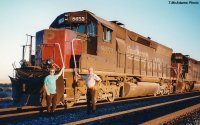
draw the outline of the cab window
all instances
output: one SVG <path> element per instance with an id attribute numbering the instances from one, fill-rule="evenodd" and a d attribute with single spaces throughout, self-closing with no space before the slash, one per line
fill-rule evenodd
<path id="1" fill-rule="evenodd" d="M 112 30 L 104 26 L 103 27 L 103 32 L 102 33 L 103 41 L 106 42 L 110 43 L 111 42 L 112 34 Z"/>
<path id="2" fill-rule="evenodd" d="M 89 21 L 87 27 L 87 34 L 90 36 L 95 37 L 97 33 L 97 27 L 95 22 L 91 21 Z"/>

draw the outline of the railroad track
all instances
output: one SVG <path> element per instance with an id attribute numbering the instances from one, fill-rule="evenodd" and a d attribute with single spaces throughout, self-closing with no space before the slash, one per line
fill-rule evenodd
<path id="1" fill-rule="evenodd" d="M 6 109 L 0 110 L 0 122 L 5 124 L 10 123 L 19 123 L 21 122 L 25 124 L 27 123 L 26 119 L 29 119 L 29 121 L 39 118 L 41 122 L 45 122 L 41 119 L 46 119 L 47 124 L 52 122 L 58 124 L 65 124 L 63 123 L 72 124 L 88 124 L 86 123 L 92 124 L 90 123 L 99 124 L 110 124 L 109 121 L 114 121 L 115 124 L 117 120 L 126 119 L 126 117 L 131 116 L 131 114 L 135 115 L 134 118 L 136 118 L 140 116 L 141 118 L 143 117 L 137 114 L 143 114 L 142 112 L 150 111 L 153 110 L 157 109 L 159 107 L 163 107 L 172 106 L 176 104 L 183 105 L 182 103 L 188 101 L 193 103 L 188 103 L 187 107 L 189 107 L 196 104 L 194 104 L 194 101 L 199 104 L 198 100 L 200 100 L 200 95 L 199 91 L 194 93 L 190 93 L 175 95 L 163 96 L 155 97 L 135 98 L 131 98 L 124 100 L 120 99 L 113 103 L 106 103 L 104 102 L 98 103 L 96 113 L 88 115 L 86 115 L 86 105 L 77 105 L 69 109 L 63 111 L 64 107 L 59 106 L 56 113 L 51 115 L 48 115 L 44 107 L 34 107 L 14 108 Z M 142 123 L 156 118 L 163 115 L 166 115 L 161 113 L 145 120 L 141 120 L 135 119 L 133 123 Z M 48 119 L 52 119 L 52 116 L 54 120 L 50 121 L 47 120 Z M 8 122 L 8 120 L 12 119 L 16 122 L 10 121 Z M 63 117 L 60 121 L 59 117 Z M 39 119 L 35 121 L 40 122 Z M 20 118 L 22 118 L 23 117 L 22 121 Z M 184 106 L 180 106 L 183 107 L 184 109 Z"/>
<path id="2" fill-rule="evenodd" d="M 169 115 L 157 118 L 156 117 L 150 117 L 146 115 L 144 114 L 153 112 L 148 110 L 154 110 L 159 111 L 159 108 L 166 107 L 171 107 L 169 106 L 176 105 L 182 103 L 186 101 L 189 101 L 193 99 L 200 99 L 200 95 L 198 96 L 190 97 L 169 102 L 147 106 L 139 108 L 133 109 L 128 110 L 104 115 L 82 120 L 78 121 L 71 122 L 66 124 L 66 125 L 83 124 L 88 124 L 86 123 L 93 124 L 102 124 L 115 125 L 128 124 L 126 125 L 133 124 L 141 124 L 148 125 L 163 124 L 177 117 L 181 114 L 186 114 L 183 112 L 187 111 L 187 113 L 190 111 L 197 110 L 195 109 L 200 108 L 200 104 L 196 104 L 194 107 L 185 109 L 182 111 L 177 111 L 175 116 L 172 112 L 170 115 Z M 149 119 L 154 118 L 156 119 L 151 120 Z M 150 118 L 143 118 L 145 117 L 149 117 Z M 167 108 L 165 109 L 168 110 Z"/>

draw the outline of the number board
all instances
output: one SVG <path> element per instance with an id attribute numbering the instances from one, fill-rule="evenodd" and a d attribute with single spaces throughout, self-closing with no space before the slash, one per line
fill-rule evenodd
<path id="1" fill-rule="evenodd" d="M 84 16 L 71 16 L 70 18 L 70 22 L 75 23 L 85 23 L 86 21 L 86 17 Z"/>

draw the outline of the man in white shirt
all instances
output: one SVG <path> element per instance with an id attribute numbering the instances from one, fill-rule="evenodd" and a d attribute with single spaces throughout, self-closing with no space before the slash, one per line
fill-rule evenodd
<path id="1" fill-rule="evenodd" d="M 92 108 L 92 112 L 95 112 L 96 110 L 96 87 L 95 89 L 96 82 L 97 82 L 101 81 L 100 77 L 93 73 L 93 68 L 89 68 L 88 71 L 90 73 L 84 76 L 77 75 L 80 77 L 84 80 L 85 80 L 85 81 L 87 88 L 87 113 L 90 114 Z M 91 103 L 92 100 L 92 105 Z"/>

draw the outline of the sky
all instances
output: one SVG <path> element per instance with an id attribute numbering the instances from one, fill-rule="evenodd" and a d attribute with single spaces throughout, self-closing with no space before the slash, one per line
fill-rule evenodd
<path id="1" fill-rule="evenodd" d="M 87 10 L 92 12 L 98 16 L 109 21 L 113 20 L 117 20 L 125 24 L 125 28 L 140 34 L 146 37 L 151 37 L 151 39 L 166 46 L 173 49 L 173 52 L 182 53 L 200 61 L 200 0 L 190 0 L 190 1 L 194 2 L 198 2 L 198 4 L 170 4 L 173 0 L 103 0 L 31 0 L 0 0 L 0 44 L 0 81 L 9 80 L 8 75 L 13 76 L 13 68 L 12 64 L 15 64 L 16 67 L 20 67 L 19 62 L 22 58 L 22 45 L 27 44 L 27 40 L 26 33 L 34 36 L 36 32 L 44 29 L 48 29 L 49 26 L 53 21 L 56 17 L 65 12 L 78 11 L 83 10 Z M 189 0 L 179 0 L 179 1 L 184 2 L 189 2 Z M 175 3 L 177 0 L 174 0 Z"/>

